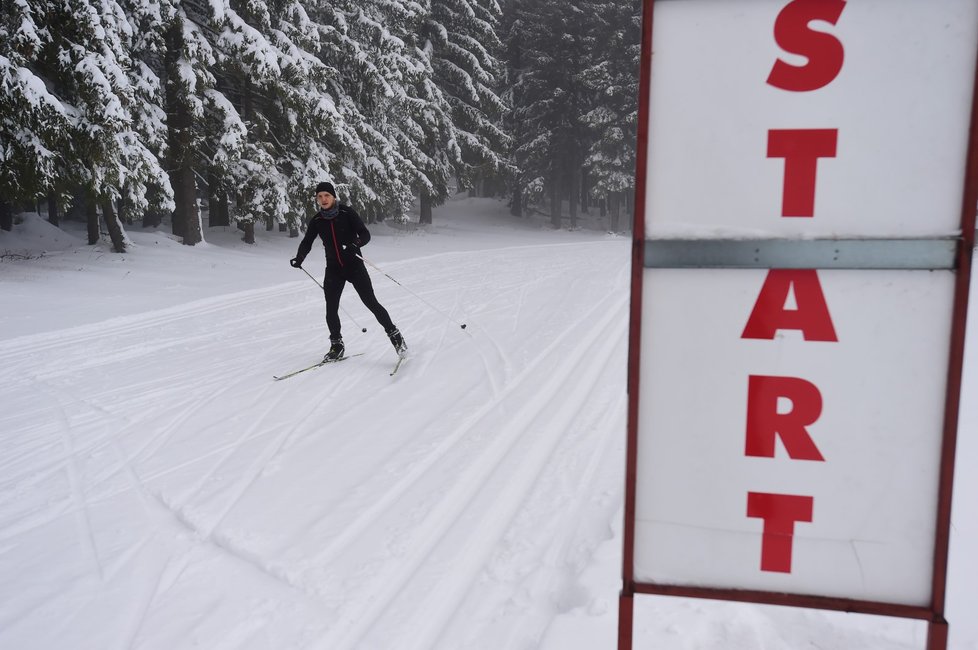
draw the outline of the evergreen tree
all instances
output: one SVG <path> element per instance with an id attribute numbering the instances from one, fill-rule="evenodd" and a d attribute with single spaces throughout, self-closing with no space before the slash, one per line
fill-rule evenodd
<path id="1" fill-rule="evenodd" d="M 615 0 L 596 7 L 594 27 L 595 38 L 589 43 L 590 60 L 595 62 L 584 73 L 582 82 L 593 91 L 597 104 L 584 118 L 594 135 L 586 163 L 595 193 L 607 197 L 611 214 L 611 228 L 617 231 L 621 204 L 635 187 L 635 176 L 639 69 L 641 44 L 641 0 Z"/>
<path id="2" fill-rule="evenodd" d="M 280 43 L 273 43 L 275 29 L 269 6 L 262 0 L 212 2 L 215 9 L 214 23 L 218 28 L 215 38 L 215 62 L 213 69 L 217 81 L 215 89 L 208 94 L 211 109 L 207 111 L 211 126 L 206 133 L 203 149 L 212 154 L 209 161 L 202 161 L 201 166 L 209 166 L 207 177 L 219 179 L 219 190 L 233 197 L 232 211 L 235 221 L 245 230 L 247 242 L 254 243 L 254 223 L 282 221 L 288 213 L 288 180 L 277 164 L 277 149 L 271 125 L 280 115 L 280 91 L 283 67 L 287 65 L 285 53 L 279 46 L 289 47 L 287 40 L 280 36 Z M 288 123 L 279 124 L 277 131 L 287 138 Z M 231 142 L 220 136 L 221 132 L 235 134 Z"/>
<path id="3" fill-rule="evenodd" d="M 280 80 L 274 91 L 274 111 L 269 114 L 269 125 L 279 167 L 287 183 L 285 220 L 294 227 L 302 223 L 311 204 L 312 190 L 319 181 L 334 178 L 333 169 L 339 156 L 331 148 L 343 142 L 349 129 L 342 116 L 335 108 L 334 98 L 326 89 L 336 78 L 335 72 L 316 55 L 320 45 L 320 27 L 311 18 L 306 8 L 308 1 L 290 0 L 269 0 L 271 15 L 278 17 L 274 27 L 275 41 L 283 52 Z"/>
<path id="4" fill-rule="evenodd" d="M 215 52 L 209 37 L 213 37 L 214 30 L 215 6 L 194 1 L 162 0 L 159 6 L 161 21 L 159 28 L 160 40 L 156 42 L 162 63 L 161 71 L 164 87 L 168 150 L 166 160 L 174 201 L 172 217 L 172 233 L 181 237 L 184 245 L 194 245 L 204 240 L 197 197 L 197 170 L 204 141 L 205 107 L 222 106 L 222 96 L 215 88 L 215 80 L 212 70 L 216 62 Z"/>
<path id="5" fill-rule="evenodd" d="M 314 109 L 322 95 L 311 82 L 322 75 L 322 64 L 306 50 L 316 47 L 316 30 L 300 3 L 294 0 L 250 0 L 246 2 L 232 2 L 223 8 L 223 28 L 217 39 L 219 53 L 217 68 L 218 86 L 231 103 L 215 101 L 220 110 L 212 112 L 218 120 L 213 129 L 214 134 L 231 131 L 235 133 L 234 146 L 229 147 L 223 139 L 212 141 L 209 176 L 220 181 L 219 191 L 235 195 L 235 219 L 248 225 L 263 220 L 270 229 L 275 222 L 299 225 L 316 177 L 326 173 L 328 153 L 321 149 L 316 133 L 329 130 L 335 121 Z"/>
<path id="6" fill-rule="evenodd" d="M 584 64 L 582 27 L 585 14 L 572 2 L 551 3 L 543 0 L 520 0 L 512 5 L 516 15 L 510 46 L 510 55 L 518 58 L 518 66 L 511 73 L 512 126 L 516 143 L 514 155 L 519 171 L 519 193 L 537 201 L 545 190 L 549 196 L 552 226 L 559 227 L 561 223 L 561 203 L 565 197 L 571 199 L 572 227 L 575 219 L 587 133 L 582 116 L 590 109 L 588 91 L 579 83 Z"/>
<path id="7" fill-rule="evenodd" d="M 97 205 L 101 205 L 115 251 L 125 249 L 125 234 L 112 203 L 121 199 L 138 207 L 146 205 L 146 183 L 164 176 L 158 155 L 160 140 L 142 107 L 153 89 L 141 66 L 131 58 L 135 31 L 122 6 L 113 0 L 71 0 L 56 3 L 43 0 L 21 0 L 13 20 L 20 20 L 15 30 L 5 21 L 5 45 L 12 57 L 4 55 L 0 62 L 9 92 L 3 92 L 0 122 L 4 133 L 3 155 L 12 161 L 0 176 L 5 192 L 19 199 L 60 196 L 66 202 L 79 195 L 88 204 L 89 242 L 95 243 L 99 236 Z"/>
<path id="8" fill-rule="evenodd" d="M 448 195 L 448 188 L 456 169 L 462 168 L 462 152 L 458 146 L 452 119 L 452 112 L 448 97 L 436 80 L 432 60 L 432 42 L 425 38 L 424 26 L 431 23 L 431 6 L 427 5 L 404 18 L 400 28 L 404 35 L 405 45 L 402 57 L 406 59 L 404 66 L 410 71 L 403 84 L 404 93 L 397 105 L 392 128 L 399 145 L 416 169 L 411 187 L 420 198 L 420 218 L 422 223 L 432 223 L 431 207 L 444 202 Z"/>
<path id="9" fill-rule="evenodd" d="M 47 88 L 37 62 L 50 46 L 50 37 L 47 33 L 43 9 L 38 3 L 14 2 L 6 6 L 10 8 L 0 13 L 0 204 L 6 204 L 5 211 L 9 216 L 12 203 L 23 203 L 54 187 L 60 162 L 59 153 L 65 150 L 71 128 L 69 108 Z"/>
<path id="10" fill-rule="evenodd" d="M 425 9 L 417 3 L 404 4 L 396 0 L 338 0 L 310 15 L 321 24 L 319 57 L 330 69 L 330 80 L 326 85 L 344 128 L 337 133 L 340 141 L 326 142 L 327 149 L 338 157 L 330 163 L 333 176 L 368 221 L 401 211 L 411 202 L 414 188 L 421 184 L 425 162 L 422 153 L 423 132 L 413 120 L 419 107 L 413 96 L 425 63 L 412 45 L 411 34 Z"/>
<path id="11" fill-rule="evenodd" d="M 597 5 L 576 0 L 552 4 L 543 0 L 514 0 L 506 5 L 504 24 L 508 25 L 507 57 L 508 97 L 512 107 L 507 123 L 515 141 L 513 156 L 517 169 L 514 175 L 513 212 L 518 215 L 526 206 L 549 199 L 553 227 L 560 227 L 562 202 L 569 202 L 571 226 L 575 227 L 579 207 L 595 185 L 597 191 L 621 193 L 633 183 L 634 147 L 630 139 L 634 131 L 638 68 L 637 0 L 607 0 Z"/>
<path id="12" fill-rule="evenodd" d="M 501 10 L 496 0 L 432 0 L 430 17 L 425 22 L 426 49 L 430 52 L 434 82 L 444 95 L 449 106 L 448 125 L 451 134 L 449 145 L 459 151 L 453 172 L 464 185 L 471 185 L 477 175 L 493 176 L 510 167 L 504 153 L 509 141 L 500 124 L 507 107 L 499 95 L 501 65 L 498 57 L 501 46 L 497 33 Z"/>
<path id="13" fill-rule="evenodd" d="M 560 225 L 562 201 L 570 199 L 572 226 L 580 197 L 593 188 L 599 195 L 619 196 L 631 187 L 637 68 L 637 0 L 604 0 L 597 8 L 582 1 L 507 0 L 503 13 L 497 0 L 141 0 L 12 0 L 0 23 L 0 227 L 9 227 L 12 204 L 48 199 L 52 221 L 57 220 L 57 204 L 75 200 L 85 205 L 93 241 L 99 239 L 99 210 L 118 250 L 126 244 L 121 222 L 138 212 L 173 211 L 172 230 L 190 245 L 203 240 L 197 188 L 206 188 L 212 224 L 290 223 L 295 229 L 312 208 L 312 189 L 319 180 L 333 180 L 344 200 L 352 200 L 368 221 L 401 212 L 420 195 L 423 220 L 430 220 L 430 208 L 446 199 L 454 176 L 465 186 L 503 171 L 514 175 L 514 211 L 549 194 L 553 223 Z M 507 31 L 505 71 L 499 63 L 499 30 Z"/>
<path id="14" fill-rule="evenodd" d="M 378 183 L 380 179 L 374 176 L 375 185 L 386 195 L 378 211 L 383 217 L 392 212 L 400 213 L 412 200 L 416 189 L 425 183 L 424 171 L 430 172 L 436 163 L 426 159 L 423 141 L 426 135 L 423 128 L 415 120 L 419 106 L 412 104 L 415 98 L 411 95 L 419 85 L 423 76 L 425 62 L 414 47 L 412 36 L 426 8 L 419 3 L 403 3 L 396 0 L 373 0 L 360 4 L 360 14 L 351 33 L 365 49 L 371 58 L 379 92 L 371 102 L 373 109 L 368 116 L 374 129 L 384 143 L 379 148 L 387 162 L 382 167 L 383 172 L 390 174 L 390 183 Z M 443 106 L 437 105 L 433 109 L 443 113 Z"/>

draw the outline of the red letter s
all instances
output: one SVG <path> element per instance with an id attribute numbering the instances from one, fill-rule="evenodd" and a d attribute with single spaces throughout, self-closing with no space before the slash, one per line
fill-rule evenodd
<path id="1" fill-rule="evenodd" d="M 844 50 L 841 42 L 832 35 L 809 29 L 809 23 L 814 20 L 822 20 L 835 25 L 845 6 L 845 0 L 793 0 L 781 10 L 774 24 L 774 36 L 777 44 L 785 51 L 808 58 L 807 64 L 800 67 L 789 64 L 780 59 L 776 61 L 767 79 L 767 83 L 783 90 L 797 92 L 812 91 L 828 85 L 840 73 L 844 58 Z"/>

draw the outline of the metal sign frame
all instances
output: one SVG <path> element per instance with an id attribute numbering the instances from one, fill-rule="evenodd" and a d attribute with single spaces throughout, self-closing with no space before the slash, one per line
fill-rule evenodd
<path id="1" fill-rule="evenodd" d="M 945 606 L 953 479 L 968 301 L 978 201 L 978 65 L 975 75 L 960 214 L 961 235 L 953 238 L 897 240 L 882 239 L 812 240 L 646 240 L 645 229 L 652 60 L 652 30 L 656 0 L 643 0 L 635 207 L 633 230 L 629 343 L 626 478 L 624 501 L 623 580 L 619 601 L 619 650 L 631 650 L 635 594 L 646 594 L 701 598 L 840 611 L 915 619 L 928 622 L 926 650 L 946 650 L 948 631 Z M 940 458 L 940 470 L 930 604 L 921 606 L 776 592 L 636 582 L 634 575 L 638 463 L 640 367 L 643 275 L 646 268 L 748 268 L 947 269 L 955 271 L 951 332 Z"/>

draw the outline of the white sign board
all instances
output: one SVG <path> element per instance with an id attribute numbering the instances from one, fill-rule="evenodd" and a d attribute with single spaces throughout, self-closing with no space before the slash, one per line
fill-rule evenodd
<path id="1" fill-rule="evenodd" d="M 939 485 L 955 286 L 955 270 L 745 269 L 648 268 L 643 271 L 633 576 L 638 583 L 769 591 L 925 607 L 931 602 Z M 978 0 L 750 0 L 675 0 L 655 3 L 644 226 L 647 239 L 931 239 L 959 236 L 978 37 Z"/>
<path id="2" fill-rule="evenodd" d="M 643 319 L 639 464 L 636 511 L 635 579 L 649 582 L 776 591 L 924 605 L 929 599 L 953 284 L 952 272 L 827 271 L 818 273 L 838 341 L 804 341 L 800 331 L 781 331 L 774 340 L 740 338 L 767 272 L 759 270 L 646 270 L 643 306 L 652 317 Z M 790 537 L 764 541 L 765 519 L 748 515 L 750 494 L 798 495 L 811 501 L 811 515 L 795 521 L 785 515 Z M 797 412 L 798 424 L 783 413 L 783 433 L 772 434 L 777 425 L 749 420 L 748 404 L 764 410 L 753 419 L 776 419 L 773 410 Z M 765 384 L 784 403 L 774 404 L 758 394 Z M 776 564 L 763 570 L 765 558 Z"/>
<path id="3" fill-rule="evenodd" d="M 646 202 L 646 237 L 689 236 L 922 237 L 958 232 L 978 27 L 978 4 L 973 0 L 813 0 L 794 4 L 783 0 L 676 0 L 656 3 L 653 28 L 649 150 Z M 796 192 L 802 210 L 807 199 L 814 198 L 814 211 L 810 218 L 782 218 L 786 160 L 783 151 L 794 139 L 796 148 L 818 154 L 813 198 L 805 195 L 802 177 Z M 788 91 L 767 82 L 777 62 L 802 67 L 808 60 L 778 47 L 776 28 L 787 46 L 814 53 L 812 67 L 828 70 L 809 84 L 828 83 L 812 90 Z M 839 13 L 834 25 L 819 19 L 801 28 L 808 16 Z M 801 177 L 809 167 L 799 150 L 792 163 Z M 802 8 L 786 14 L 779 29 L 775 24 L 789 5 Z M 811 73 L 796 72 L 805 80 Z"/>

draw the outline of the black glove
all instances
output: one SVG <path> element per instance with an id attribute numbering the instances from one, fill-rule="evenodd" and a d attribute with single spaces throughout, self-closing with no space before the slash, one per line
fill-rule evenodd
<path id="1" fill-rule="evenodd" d="M 294 268 L 301 268 L 301 261 L 297 258 L 292 258 L 290 261 L 290 265 Z"/>

